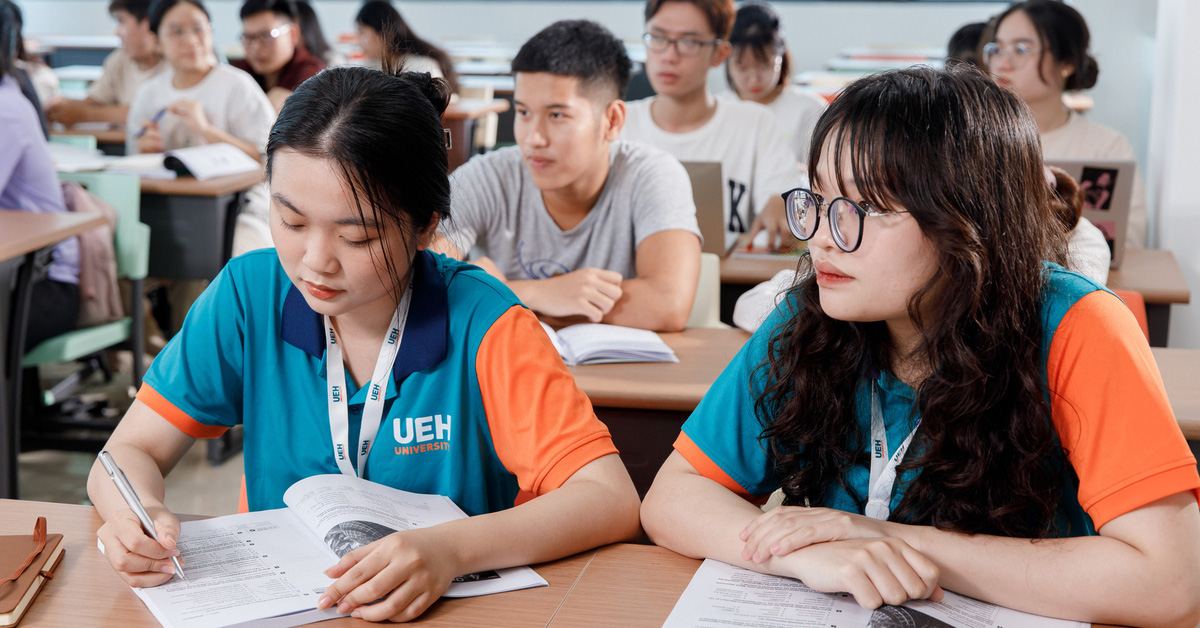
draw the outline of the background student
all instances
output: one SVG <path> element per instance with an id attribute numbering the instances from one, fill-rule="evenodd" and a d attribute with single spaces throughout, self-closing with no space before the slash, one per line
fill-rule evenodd
<path id="1" fill-rule="evenodd" d="M 1092 159 L 1135 160 L 1129 141 L 1120 133 L 1070 110 L 1062 102 L 1063 92 L 1093 88 L 1099 75 L 1098 63 L 1088 52 L 1090 37 L 1088 28 L 1081 14 L 1069 5 L 1049 0 L 1033 0 L 1012 5 L 993 20 L 994 30 L 985 35 L 981 58 L 1000 84 L 1020 95 L 1032 111 L 1040 132 L 1044 157 L 1048 159 Z M 1137 249 L 1146 246 L 1147 214 L 1144 184 L 1140 172 L 1135 172 L 1126 244 Z"/>
<path id="2" fill-rule="evenodd" d="M 49 138 L 49 127 L 44 112 L 44 106 L 59 94 L 59 83 L 56 75 L 46 64 L 28 55 L 24 47 L 23 20 L 19 7 L 10 0 L 0 0 L 0 5 L 4 5 L 11 18 L 10 27 L 15 33 L 10 37 L 11 47 L 6 52 L 12 67 L 10 74 L 18 81 L 20 90 L 34 107 L 44 137 Z"/>
<path id="3" fill-rule="evenodd" d="M 821 591 L 849 591 L 864 608 L 936 596 L 940 586 L 989 602 L 1050 616 L 1124 625 L 1195 625 L 1200 619 L 1200 474 L 1174 418 L 1147 342 L 1126 305 L 1095 282 L 1046 262 L 1065 259 L 1064 225 L 1051 210 L 1034 122 L 1022 102 L 975 70 L 960 66 L 943 71 L 921 68 L 873 75 L 848 86 L 817 123 L 809 171 L 813 189 L 789 192 L 797 237 L 806 238 L 805 278 L 715 383 L 688 421 L 642 505 L 643 523 L 652 540 L 677 551 L 794 577 Z M 751 502 L 781 487 L 787 504 L 764 513 Z"/>
<path id="4" fill-rule="evenodd" d="M 162 62 L 157 40 L 149 25 L 148 12 L 151 0 L 113 0 L 109 5 L 109 13 L 117 23 L 116 33 L 122 44 L 105 59 L 101 77 L 89 87 L 87 97 L 82 100 L 57 99 L 49 103 L 45 113 L 50 121 L 67 125 L 92 121 L 124 124 L 128 118 L 129 108 L 141 83 L 163 71 L 167 64 Z"/>
<path id="5" fill-rule="evenodd" d="M 398 532 L 349 553 L 324 573 L 336 579 L 317 602 L 372 621 L 413 619 L 437 600 L 457 575 L 554 559 L 639 535 L 636 492 L 609 436 L 536 320 L 505 287 L 479 269 L 424 250 L 451 206 L 441 115 L 450 97 L 443 81 L 412 73 L 394 76 L 359 67 L 329 69 L 301 85 L 284 106 L 267 150 L 267 175 L 272 190 L 272 228 L 277 249 L 254 252 L 232 260 L 197 303 L 181 331 L 153 363 L 140 394 L 106 446 L 131 479 L 164 540 L 161 545 L 148 537 L 98 465 L 89 478 L 89 494 L 105 522 L 98 532 L 111 565 L 133 586 L 156 586 L 171 578 L 163 569 L 178 546 L 179 522 L 163 505 L 163 478 L 198 437 L 211 437 L 238 423 L 246 426 L 245 465 L 249 509 L 281 508 L 283 490 L 299 479 L 321 473 L 350 473 L 402 490 L 449 495 L 471 517 L 430 528 Z M 414 445 L 413 417 L 435 415 L 438 424 L 423 448 Z M 387 387 L 379 401 L 368 399 L 372 380 Z M 367 454 L 335 460 L 336 449 Z M 389 363 L 388 338 L 400 338 Z"/>
<path id="6" fill-rule="evenodd" d="M 337 52 L 327 43 L 318 18 L 312 6 L 305 0 L 296 0 L 295 4 L 297 11 L 303 41 L 307 50 L 321 60 L 329 67 L 344 65 L 346 60 L 343 55 Z"/>
<path id="7" fill-rule="evenodd" d="M 740 233 L 767 230 L 771 243 L 788 232 L 779 194 L 793 186 L 799 176 L 795 157 L 784 143 L 770 111 L 760 105 L 732 99 L 717 99 L 707 88 L 708 69 L 720 66 L 730 54 L 729 35 L 735 15 L 733 0 L 648 0 L 645 9 L 647 74 L 657 96 L 630 103 L 622 139 L 646 143 L 662 148 L 682 161 L 720 161 L 726 184 L 722 186 L 727 233 L 732 237 Z"/>
<path id="8" fill-rule="evenodd" d="M 642 144 L 618 140 L 625 117 L 625 104 L 620 98 L 628 83 L 631 64 L 621 41 L 594 21 L 559 21 L 538 33 L 522 46 L 512 63 L 516 84 L 514 134 L 518 145 L 473 158 L 453 173 L 454 218 L 440 225 L 448 243 L 438 245 L 457 258 L 477 247 L 482 257 L 473 261 L 506 283 L 529 308 L 556 322 L 602 322 L 658 330 L 678 331 L 687 324 L 699 276 L 700 240 L 689 180 L 683 167 L 667 152 Z"/>
<path id="9" fill-rule="evenodd" d="M 790 56 L 784 40 L 779 17 L 767 3 L 749 2 L 739 7 L 729 39 L 731 53 L 726 63 L 726 76 L 734 97 L 768 106 L 786 143 L 800 163 L 807 159 L 812 130 L 826 103 L 824 99 L 789 84 L 791 71 Z"/>
<path id="10" fill-rule="evenodd" d="M 129 112 L 127 148 L 129 154 L 158 152 L 183 147 L 223 142 L 231 144 L 260 162 L 275 112 L 262 90 L 247 73 L 231 66 L 217 63 L 213 48 L 211 24 L 207 10 L 200 0 L 155 0 L 149 11 L 149 27 L 158 37 L 168 69 L 145 82 L 138 91 Z M 265 196 L 260 190 L 243 209 L 234 238 L 234 254 L 268 245 Z"/>
<path id="11" fill-rule="evenodd" d="M 230 64 L 250 74 L 263 90 L 276 111 L 282 108 L 283 103 L 298 85 L 326 67 L 325 63 L 317 56 L 307 50 L 299 22 L 299 10 L 293 0 L 246 0 L 240 11 L 242 29 L 241 42 L 245 51 L 245 59 L 234 61 Z"/>
<path id="12" fill-rule="evenodd" d="M 457 91 L 457 75 L 452 61 L 445 51 L 420 37 L 414 32 L 388 0 L 367 0 L 356 15 L 356 23 L 359 44 L 363 51 L 368 67 L 379 68 L 380 52 L 383 48 L 385 38 L 390 38 L 389 46 L 403 54 L 402 61 L 403 67 L 413 72 L 429 72 L 432 76 L 446 79 L 453 91 Z"/>
<path id="13" fill-rule="evenodd" d="M 36 110 L 22 91 L 13 73 L 14 69 L 16 41 L 20 34 L 13 5 L 0 1 L 0 136 L 3 140 L 3 147 L 0 151 L 0 208 L 37 212 L 66 212 L 61 189 Z M 25 347 L 30 348 L 75 326 L 80 304 L 78 281 L 79 265 L 78 239 L 71 237 L 52 248 L 48 277 L 33 284 Z M 22 347 L 10 347 L 10 351 L 24 352 Z"/>

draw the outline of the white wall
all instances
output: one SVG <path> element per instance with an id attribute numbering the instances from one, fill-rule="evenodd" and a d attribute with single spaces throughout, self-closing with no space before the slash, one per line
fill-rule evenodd
<path id="1" fill-rule="evenodd" d="M 1150 137 L 1151 158 L 1147 166 L 1147 186 L 1152 202 L 1157 201 L 1160 217 L 1157 239 L 1159 246 L 1173 251 L 1195 296 L 1200 288 L 1200 247 L 1196 247 L 1196 237 L 1200 232 L 1200 197 L 1193 182 L 1200 167 L 1200 119 L 1195 115 L 1196 103 L 1200 101 L 1200 83 L 1196 79 L 1196 63 L 1200 58 L 1200 42 L 1193 35 L 1200 30 L 1200 4 L 1190 0 L 1160 0 L 1160 13 L 1158 21 L 1157 64 L 1154 77 L 1153 114 Z M 1200 306 L 1173 306 L 1169 346 L 1200 348 Z"/>

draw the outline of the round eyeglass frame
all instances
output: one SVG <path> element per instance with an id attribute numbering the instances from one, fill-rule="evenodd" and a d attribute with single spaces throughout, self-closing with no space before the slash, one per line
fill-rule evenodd
<path id="1" fill-rule="evenodd" d="M 908 213 L 908 210 L 891 210 L 883 211 L 865 208 L 847 197 L 836 197 L 826 203 L 823 197 L 806 188 L 794 188 L 780 195 L 785 203 L 785 212 L 788 225 L 794 236 L 801 241 L 808 241 L 816 235 L 820 225 L 821 207 L 825 207 L 827 219 L 830 223 L 830 231 L 837 246 L 844 252 L 851 253 L 857 250 L 861 245 L 866 217 Z M 846 241 L 832 213 L 838 202 L 845 202 L 853 208 L 858 218 L 857 236 L 852 244 Z M 812 232 L 806 236 L 802 236 L 803 228 L 797 205 L 803 194 L 813 199 L 816 210 Z"/>

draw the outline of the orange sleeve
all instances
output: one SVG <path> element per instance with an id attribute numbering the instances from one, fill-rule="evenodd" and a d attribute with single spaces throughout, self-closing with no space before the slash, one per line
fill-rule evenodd
<path id="1" fill-rule="evenodd" d="M 587 395 L 580 389 L 533 314 L 522 306 L 513 306 L 494 322 L 480 344 L 476 358 L 476 374 L 493 443 L 501 463 L 515 475 L 522 490 L 537 496 L 556 489 L 582 467 L 600 457 L 617 452 L 607 428 L 596 416 Z"/>
<path id="2" fill-rule="evenodd" d="M 165 398 L 144 381 L 136 396 L 137 400 L 142 402 L 184 433 L 194 438 L 203 439 L 220 437 L 228 428 L 221 426 L 208 425 L 195 420 Z"/>
<path id="3" fill-rule="evenodd" d="M 684 458 L 701 475 L 720 484 L 732 492 L 750 502 L 760 506 L 768 501 L 770 495 L 758 496 L 752 495 L 707 456 L 690 438 L 686 433 L 681 431 L 673 446 Z"/>
<path id="4" fill-rule="evenodd" d="M 1132 313 L 1112 294 L 1096 290 L 1076 302 L 1064 316 L 1052 340 L 1047 365 L 1053 419 L 1069 459 L 1079 477 L 1078 500 L 1098 529 L 1113 519 L 1156 500 L 1181 492 L 1192 492 L 1200 502 L 1200 479 L 1194 458 L 1176 422 L 1153 355 Z"/>

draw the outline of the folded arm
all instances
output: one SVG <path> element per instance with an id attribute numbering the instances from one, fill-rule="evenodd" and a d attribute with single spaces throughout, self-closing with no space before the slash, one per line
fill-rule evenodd
<path id="1" fill-rule="evenodd" d="M 700 270 L 700 241 L 694 234 L 681 230 L 666 230 L 647 236 L 638 246 L 636 252 L 637 278 L 622 281 L 622 296 L 602 320 L 606 323 L 662 331 L 679 331 L 685 327 L 693 306 Z"/>

